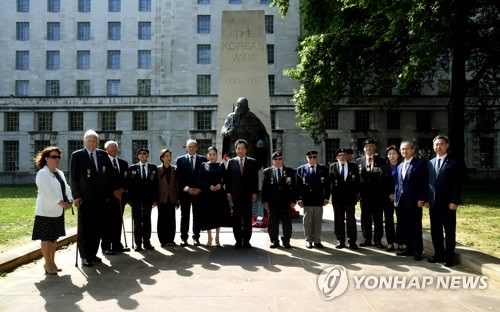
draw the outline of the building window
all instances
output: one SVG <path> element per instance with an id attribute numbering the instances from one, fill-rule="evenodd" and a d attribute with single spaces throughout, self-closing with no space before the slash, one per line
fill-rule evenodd
<path id="1" fill-rule="evenodd" d="M 24 13 L 29 12 L 30 1 L 28 0 L 17 0 L 17 12 L 19 12 Z"/>
<path id="2" fill-rule="evenodd" d="M 138 53 L 138 68 L 141 69 L 151 69 L 151 50 L 139 50 Z"/>
<path id="3" fill-rule="evenodd" d="M 438 95 L 444 96 L 448 96 L 450 91 L 450 80 L 446 79 L 442 79 L 438 80 Z"/>
<path id="4" fill-rule="evenodd" d="M 213 143 L 211 139 L 198 139 L 197 142 L 198 150 L 199 150 L 201 154 L 206 154 L 208 150 L 209 147 L 213 145 Z"/>
<path id="5" fill-rule="evenodd" d="M 82 13 L 87 13 L 91 11 L 91 0 L 78 0 L 78 11 Z"/>
<path id="6" fill-rule="evenodd" d="M 274 16 L 272 15 L 265 15 L 265 32 L 268 34 L 273 34 L 274 32 Z"/>
<path id="7" fill-rule="evenodd" d="M 116 70 L 120 69 L 120 54 L 121 54 L 119 50 L 110 50 L 108 51 L 107 62 L 107 68 L 109 69 Z"/>
<path id="8" fill-rule="evenodd" d="M 60 0 L 48 0 L 47 2 L 48 6 L 47 8 L 48 12 L 55 13 L 60 12 Z"/>
<path id="9" fill-rule="evenodd" d="M 399 150 L 400 145 L 402 140 L 401 138 L 388 138 L 387 141 L 387 146 L 395 145 L 394 146 Z"/>
<path id="10" fill-rule="evenodd" d="M 211 130 L 212 128 L 212 111 L 196 111 L 195 113 L 196 125 L 196 129 L 199 130 Z"/>
<path id="11" fill-rule="evenodd" d="M 273 73 L 272 75 L 268 75 L 268 79 L 269 95 L 271 95 L 271 96 L 275 94 L 275 76 Z"/>
<path id="12" fill-rule="evenodd" d="M 77 25 L 77 39 L 83 41 L 91 40 L 90 39 L 90 22 L 78 22 Z"/>
<path id="13" fill-rule="evenodd" d="M 108 0 L 108 11 L 111 12 L 120 12 L 121 8 L 121 0 Z"/>
<path id="14" fill-rule="evenodd" d="M 16 70 L 28 70 L 29 68 L 29 51 L 16 51 Z"/>
<path id="15" fill-rule="evenodd" d="M 51 144 L 50 140 L 36 140 L 34 141 L 33 152 L 33 156 L 37 155 L 37 154 L 45 148 L 49 146 L 51 146 Z"/>
<path id="16" fill-rule="evenodd" d="M 197 75 L 197 94 L 200 95 L 209 95 L 211 92 L 211 76 L 209 75 Z"/>
<path id="17" fill-rule="evenodd" d="M 69 131 L 83 131 L 84 125 L 84 117 L 83 112 L 69 112 L 68 115 L 68 127 Z"/>
<path id="18" fill-rule="evenodd" d="M 77 80 L 77 96 L 90 96 L 90 80 Z"/>
<path id="19" fill-rule="evenodd" d="M 99 116 L 100 126 L 101 130 L 106 131 L 112 131 L 116 130 L 116 113 L 107 111 L 105 112 L 99 112 Z"/>
<path id="20" fill-rule="evenodd" d="M 46 54 L 46 69 L 49 70 L 58 70 L 60 67 L 60 51 L 47 51 Z"/>
<path id="21" fill-rule="evenodd" d="M 264 5 L 268 5 L 270 3 L 269 0 L 260 0 L 260 4 Z"/>
<path id="22" fill-rule="evenodd" d="M 241 4 L 241 0 L 229 0 L 229 4 Z"/>
<path id="23" fill-rule="evenodd" d="M 338 129 L 338 120 L 339 115 L 337 110 L 329 110 L 326 115 L 325 124 L 325 128 L 328 129 Z"/>
<path id="24" fill-rule="evenodd" d="M 417 111 L 416 114 L 416 130 L 419 131 L 427 131 L 431 130 L 431 112 L 429 111 Z"/>
<path id="25" fill-rule="evenodd" d="M 11 172 L 17 171 L 18 169 L 19 157 L 19 142 L 17 141 L 4 141 L 3 145 L 4 155 L 4 171 Z"/>
<path id="26" fill-rule="evenodd" d="M 151 0 L 139 0 L 139 6 L 138 10 L 141 12 L 151 12 Z"/>
<path id="27" fill-rule="evenodd" d="M 208 44 L 200 44 L 198 45 L 197 46 L 197 64 L 210 64 L 211 62 L 211 46 Z"/>
<path id="28" fill-rule="evenodd" d="M 121 23 L 119 22 L 108 22 L 108 40 L 121 40 Z"/>
<path id="29" fill-rule="evenodd" d="M 7 132 L 14 132 L 19 131 L 19 113 L 17 112 L 5 112 L 4 115 L 4 130 Z"/>
<path id="30" fill-rule="evenodd" d="M 485 131 L 490 131 L 494 130 L 496 122 L 495 119 L 496 119 L 495 112 L 491 110 L 487 110 L 483 109 L 476 112 L 476 130 Z"/>
<path id="31" fill-rule="evenodd" d="M 28 41 L 29 39 L 29 22 L 17 22 L 16 25 L 16 40 L 21 41 Z"/>
<path id="32" fill-rule="evenodd" d="M 60 40 L 60 23 L 58 22 L 48 22 L 47 25 L 47 40 L 52 41 L 56 41 Z"/>
<path id="33" fill-rule="evenodd" d="M 150 96 L 151 94 L 151 79 L 140 79 L 138 80 L 137 81 L 137 88 L 138 96 Z"/>
<path id="34" fill-rule="evenodd" d="M 198 0 L 197 3 L 197 4 L 201 4 L 205 5 L 210 4 L 210 0 Z"/>
<path id="35" fill-rule="evenodd" d="M 274 64 L 275 60 L 274 53 L 274 44 L 268 44 L 267 47 L 267 63 L 270 64 Z"/>
<path id="36" fill-rule="evenodd" d="M 37 131 L 52 131 L 52 112 L 37 112 L 36 115 L 35 123 Z"/>
<path id="37" fill-rule="evenodd" d="M 76 151 L 82 148 L 83 146 L 83 141 L 81 140 L 69 140 L 68 143 L 67 150 L 68 168 L 70 168 L 71 164 L 71 155 Z"/>
<path id="38" fill-rule="evenodd" d="M 370 123 L 370 118 L 369 111 L 355 111 L 355 130 L 360 131 L 365 131 L 369 129 Z"/>
<path id="39" fill-rule="evenodd" d="M 133 163 L 138 163 L 137 152 L 140 148 L 148 148 L 148 141 L 146 140 L 132 140 L 132 153 Z"/>
<path id="40" fill-rule="evenodd" d="M 357 138 L 356 143 L 356 152 L 357 156 L 360 156 L 364 154 L 364 144 L 367 139 L 368 138 Z"/>
<path id="41" fill-rule="evenodd" d="M 210 33 L 210 19 L 211 21 L 210 15 L 198 15 L 197 18 L 197 32 L 200 33 Z"/>
<path id="42" fill-rule="evenodd" d="M 387 116 L 386 114 L 387 120 L 387 129 L 390 130 L 399 130 L 400 128 L 400 112 L 398 111 L 387 111 Z"/>
<path id="43" fill-rule="evenodd" d="M 107 96 L 118 96 L 120 92 L 120 80 L 107 80 Z"/>
<path id="44" fill-rule="evenodd" d="M 82 70 L 88 70 L 90 67 L 90 51 L 88 50 L 79 50 L 81 51 L 77 51 L 77 69 Z"/>
<path id="45" fill-rule="evenodd" d="M 141 40 L 151 40 L 151 22 L 139 22 L 138 25 L 138 39 Z"/>
<path id="46" fill-rule="evenodd" d="M 336 161 L 336 155 L 335 157 L 336 152 L 340 145 L 340 140 L 337 138 L 329 138 L 325 140 L 325 160 L 328 164 L 332 163 Z"/>
<path id="47" fill-rule="evenodd" d="M 27 80 L 16 80 L 15 85 L 15 96 L 28 96 L 29 90 L 29 81 Z"/>
<path id="48" fill-rule="evenodd" d="M 60 85 L 59 80 L 47 80 L 46 83 L 46 96 L 59 96 L 60 92 Z"/>
<path id="49" fill-rule="evenodd" d="M 493 137 L 481 137 L 479 140 L 480 167 L 483 168 L 493 168 L 494 166 L 494 144 L 495 142 Z"/>
<path id="50" fill-rule="evenodd" d="M 277 129 L 277 112 L 275 111 L 271 111 L 271 128 L 272 130 Z"/>
<path id="51" fill-rule="evenodd" d="M 146 111 L 134 111 L 133 114 L 133 130 L 136 131 L 143 131 L 148 130 L 148 116 Z"/>

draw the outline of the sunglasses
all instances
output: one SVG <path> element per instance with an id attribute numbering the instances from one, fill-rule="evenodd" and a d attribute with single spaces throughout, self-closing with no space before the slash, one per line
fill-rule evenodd
<path id="1" fill-rule="evenodd" d="M 311 155 L 313 156 L 307 156 L 307 158 L 311 159 L 315 159 L 318 157 L 315 155 Z"/>
<path id="2" fill-rule="evenodd" d="M 56 159 L 61 159 L 61 156 L 57 155 L 51 155 L 47 158 Z"/>
<path id="3" fill-rule="evenodd" d="M 138 155 L 148 155 L 148 153 L 146 152 L 139 152 Z"/>
<path id="4" fill-rule="evenodd" d="M 274 158 L 274 160 L 283 160 L 283 158 L 281 157 L 277 158 Z"/>

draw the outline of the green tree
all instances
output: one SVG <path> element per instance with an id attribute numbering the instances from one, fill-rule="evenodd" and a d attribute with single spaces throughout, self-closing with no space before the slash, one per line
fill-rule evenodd
<path id="1" fill-rule="evenodd" d="M 496 0 L 349 0 L 300 0 L 300 8 L 304 31 L 298 50 L 299 61 L 297 67 L 287 70 L 286 74 L 301 83 L 294 96 L 299 126 L 308 130 L 316 141 L 320 141 L 325 135 L 323 116 L 340 102 L 358 103 L 388 94 L 388 90 L 397 89 L 399 95 L 390 99 L 401 101 L 406 97 L 418 94 L 423 86 L 432 82 L 443 73 L 450 78 L 450 90 L 448 108 L 449 134 L 455 156 L 462 160 L 464 156 L 465 103 L 469 100 L 488 105 L 498 104 L 500 76 L 500 1 Z M 290 0 L 273 0 L 272 5 L 277 6 L 282 14 L 286 15 Z"/>

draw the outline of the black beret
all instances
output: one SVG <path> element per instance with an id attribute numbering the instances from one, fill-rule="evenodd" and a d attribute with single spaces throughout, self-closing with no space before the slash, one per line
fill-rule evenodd
<path id="1" fill-rule="evenodd" d="M 146 148 L 139 148 L 136 153 L 137 154 L 139 154 L 141 152 L 145 152 L 149 154 L 150 153 L 148 149 Z"/>
<path id="2" fill-rule="evenodd" d="M 272 154 L 272 159 L 275 159 L 279 157 L 283 157 L 282 153 L 281 151 L 277 151 Z"/>
<path id="3" fill-rule="evenodd" d="M 376 145 L 378 143 L 373 139 L 367 139 L 366 141 L 365 139 L 364 145 L 372 144 Z"/>
<path id="4" fill-rule="evenodd" d="M 337 156 L 341 153 L 347 153 L 347 149 L 343 148 L 340 148 L 336 150 L 336 152 L 335 156 Z"/>
<path id="5" fill-rule="evenodd" d="M 347 148 L 346 150 L 345 148 L 345 153 L 350 154 L 350 155 L 354 154 L 354 150 L 351 148 Z"/>
<path id="6" fill-rule="evenodd" d="M 311 151 L 307 151 L 306 154 L 307 156 L 316 155 L 319 153 L 315 150 L 309 150 Z"/>

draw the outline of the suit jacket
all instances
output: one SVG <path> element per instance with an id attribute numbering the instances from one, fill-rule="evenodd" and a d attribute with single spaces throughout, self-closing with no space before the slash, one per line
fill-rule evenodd
<path id="1" fill-rule="evenodd" d="M 262 202 L 267 202 L 271 204 L 271 205 L 276 204 L 283 204 L 287 207 L 289 206 L 288 204 L 296 201 L 296 193 L 295 189 L 296 185 L 296 179 L 295 170 L 291 168 L 283 166 L 282 171 L 282 175 L 280 180 L 278 181 L 275 171 L 273 167 L 269 167 L 264 170 L 263 173 L 262 198 Z"/>
<path id="2" fill-rule="evenodd" d="M 355 205 L 357 201 L 359 192 L 359 186 L 360 178 L 357 165 L 350 162 L 346 164 L 348 172 L 347 176 L 345 180 L 343 175 L 341 175 L 341 169 L 339 164 L 340 163 L 336 162 L 330 165 L 330 175 L 332 203 L 335 205 L 335 203 L 344 204 Z"/>
<path id="3" fill-rule="evenodd" d="M 128 170 L 128 197 L 131 202 L 137 201 L 148 202 L 153 203 L 158 201 L 158 170 L 157 166 L 149 163 L 147 165 L 148 170 L 146 179 L 143 179 L 141 175 L 141 167 L 139 162 L 130 166 Z"/>
<path id="4" fill-rule="evenodd" d="M 259 191 L 258 165 L 256 160 L 250 157 L 246 157 L 243 173 L 241 175 L 239 159 L 236 157 L 229 160 L 228 163 L 225 174 L 225 181 L 226 193 L 230 193 L 234 201 L 242 200 L 247 201 L 251 201 L 251 195 Z"/>
<path id="5" fill-rule="evenodd" d="M 189 195 L 182 190 L 187 186 L 195 188 L 202 188 L 203 186 L 201 176 L 202 169 L 203 163 L 207 161 L 206 157 L 196 154 L 195 170 L 193 170 L 189 156 L 189 154 L 185 154 L 176 158 L 176 175 L 181 197 L 185 197 Z"/>
<path id="6" fill-rule="evenodd" d="M 367 167 L 367 158 L 364 156 L 358 158 L 356 162 L 358 166 L 360 177 L 360 193 L 362 198 L 387 198 L 388 194 L 387 193 L 388 170 L 386 162 L 384 159 L 378 156 L 373 156 L 373 169 L 370 171 Z"/>
<path id="7" fill-rule="evenodd" d="M 436 173 L 436 166 L 437 158 L 431 159 L 428 164 L 429 174 L 429 197 L 430 209 L 438 208 L 448 209 L 448 204 L 453 203 L 458 205 L 461 201 L 462 176 L 461 171 L 457 162 L 449 156 L 447 156 L 441 165 L 439 173 Z"/>
<path id="8" fill-rule="evenodd" d="M 114 169 L 108 156 L 103 150 L 97 149 L 95 153 L 98 167 L 91 163 L 90 157 L 86 149 L 81 149 L 74 152 L 71 156 L 71 185 L 74 199 L 80 198 L 84 201 L 101 201 L 105 199 L 111 198 L 113 190 L 115 189 Z"/>
<path id="9" fill-rule="evenodd" d="M 170 166 L 170 178 L 167 177 L 166 172 L 166 168 L 162 165 L 158 167 L 158 189 L 159 203 L 168 203 L 173 204 L 177 203 L 179 190 L 177 180 L 177 172 L 175 166 Z"/>
<path id="10" fill-rule="evenodd" d="M 328 200 L 330 196 L 330 189 L 328 169 L 324 165 L 318 164 L 316 167 L 316 174 L 312 175 L 310 172 L 310 166 L 306 164 L 297 168 L 297 175 L 296 180 L 298 200 L 302 200 L 305 206 L 323 206 L 324 200 Z"/>
<path id="11" fill-rule="evenodd" d="M 395 187 L 395 205 L 399 205 L 400 201 L 404 201 L 408 204 L 416 206 L 418 201 L 422 200 L 427 202 L 429 194 L 428 189 L 428 166 L 426 161 L 415 158 L 412 158 L 404 179 L 402 175 L 402 170 L 404 165 L 403 161 L 398 167 L 398 180 Z"/>

